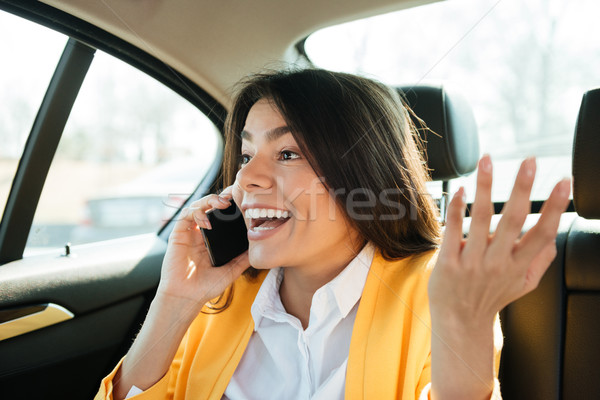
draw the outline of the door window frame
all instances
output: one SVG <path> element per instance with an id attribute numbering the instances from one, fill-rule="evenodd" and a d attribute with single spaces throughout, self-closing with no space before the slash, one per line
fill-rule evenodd
<path id="1" fill-rule="evenodd" d="M 226 110 L 223 106 L 199 86 L 171 67 L 142 50 L 95 26 L 38 1 L 26 0 L 0 0 L 0 9 L 67 35 L 69 39 L 49 85 L 26 143 L 0 222 L 0 266 L 22 258 L 42 189 L 67 119 L 93 58 L 95 49 L 99 49 L 123 61 L 160 82 L 195 106 L 223 133 Z M 215 189 L 223 155 L 222 145 L 220 146 L 211 167 L 205 177 L 184 205 Z M 166 240 L 177 214 L 158 232 L 158 236 Z"/>

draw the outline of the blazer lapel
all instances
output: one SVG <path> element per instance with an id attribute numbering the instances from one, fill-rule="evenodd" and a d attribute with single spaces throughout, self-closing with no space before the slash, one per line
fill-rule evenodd
<path id="1" fill-rule="evenodd" d="M 345 391 L 346 399 L 378 399 L 415 398 L 423 372 L 429 373 L 428 367 L 430 348 L 430 320 L 427 293 L 427 284 L 432 264 L 430 260 L 435 252 L 430 252 L 396 261 L 386 261 L 378 250 L 372 262 L 358 310 L 351 341 Z"/>

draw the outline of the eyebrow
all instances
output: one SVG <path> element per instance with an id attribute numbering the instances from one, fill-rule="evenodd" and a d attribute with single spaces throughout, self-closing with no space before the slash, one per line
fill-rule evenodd
<path id="1" fill-rule="evenodd" d="M 266 141 L 270 142 L 275 140 L 286 134 L 291 132 L 290 128 L 285 125 L 278 127 L 274 128 L 265 132 Z M 241 138 L 251 141 L 253 136 L 250 132 L 243 130 L 241 133 Z"/>

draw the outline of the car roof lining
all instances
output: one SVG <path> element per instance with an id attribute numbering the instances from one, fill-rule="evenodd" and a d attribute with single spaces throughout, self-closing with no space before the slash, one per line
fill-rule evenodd
<path id="1" fill-rule="evenodd" d="M 294 64 L 305 65 L 306 61 L 297 50 L 296 44 L 312 32 L 324 27 L 379 14 L 430 3 L 438 0 L 378 0 L 376 5 L 372 0 L 350 0 L 342 2 L 323 2 L 319 0 L 308 0 L 301 2 L 277 2 L 258 0 L 250 2 L 222 2 L 189 0 L 168 2 L 155 0 L 132 1 L 112 0 L 95 1 L 73 0 L 44 0 L 43 2 L 96 25 L 102 29 L 134 45 L 153 56 L 160 59 L 197 84 L 227 108 L 230 102 L 232 85 L 251 72 L 257 72 L 265 68 L 277 69 Z"/>

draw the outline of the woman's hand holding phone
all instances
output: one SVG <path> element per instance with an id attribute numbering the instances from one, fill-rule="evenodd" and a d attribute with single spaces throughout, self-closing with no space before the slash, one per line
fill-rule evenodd
<path id="1" fill-rule="evenodd" d="M 200 228 L 211 229 L 210 223 L 205 213 L 212 209 L 226 209 L 231 203 L 231 186 L 223 191 L 220 195 L 212 194 L 192 203 L 190 207 L 183 210 L 170 236 L 167 250 L 164 259 L 157 296 L 166 297 L 176 302 L 181 301 L 185 304 L 189 303 L 190 311 L 197 314 L 206 302 L 218 296 L 249 267 L 248 255 L 247 250 L 226 264 L 218 268 L 214 268 L 211 263 Z"/>
<path id="2" fill-rule="evenodd" d="M 208 254 L 200 228 L 210 228 L 206 212 L 212 209 L 225 209 L 230 205 L 231 195 L 231 188 L 227 188 L 221 195 L 209 195 L 195 202 L 181 213 L 170 236 L 167 250 L 163 262 L 160 281 L 156 296 L 150 307 L 145 321 L 114 380 L 113 399 L 123 399 L 133 385 L 144 390 L 155 384 L 167 371 L 186 331 L 205 303 L 221 294 L 249 265 L 247 251 L 217 269 L 213 267 Z"/>

